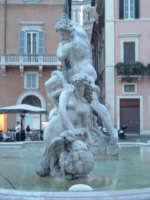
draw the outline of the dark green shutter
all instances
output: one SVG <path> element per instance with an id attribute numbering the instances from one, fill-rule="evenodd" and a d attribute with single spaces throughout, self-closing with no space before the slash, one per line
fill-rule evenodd
<path id="1" fill-rule="evenodd" d="M 124 0 L 119 0 L 119 18 L 122 19 L 124 18 Z"/>
<path id="2" fill-rule="evenodd" d="M 139 11 L 140 5 L 139 7 L 140 3 L 139 0 L 135 0 L 135 18 L 139 18 Z"/>

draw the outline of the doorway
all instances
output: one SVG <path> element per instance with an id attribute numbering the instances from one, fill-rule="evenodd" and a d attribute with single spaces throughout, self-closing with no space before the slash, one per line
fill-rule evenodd
<path id="1" fill-rule="evenodd" d="M 136 134 L 140 134 L 140 100 L 138 99 L 120 99 L 120 127 L 124 125 L 126 125 L 127 126 L 126 133 Z"/>
<path id="2" fill-rule="evenodd" d="M 40 129 L 40 125 L 41 127 L 40 123 L 41 119 L 40 120 L 41 116 L 38 114 L 26 114 L 25 117 L 24 122 L 24 126 L 27 127 L 29 125 L 31 129 Z M 41 107 L 41 103 L 40 99 L 36 96 L 32 95 L 30 95 L 26 96 L 22 101 L 22 104 L 28 104 L 34 106 Z"/>

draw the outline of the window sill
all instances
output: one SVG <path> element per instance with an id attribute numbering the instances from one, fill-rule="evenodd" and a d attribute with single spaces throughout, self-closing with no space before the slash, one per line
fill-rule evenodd
<path id="1" fill-rule="evenodd" d="M 38 88 L 23 88 L 26 90 L 38 90 Z"/>
<path id="2" fill-rule="evenodd" d="M 118 80 L 120 81 L 124 79 L 130 79 L 128 80 L 134 79 L 138 79 L 138 81 L 140 81 L 142 77 L 142 75 L 128 75 L 130 76 L 126 75 L 117 75 Z"/>
<path id="3" fill-rule="evenodd" d="M 125 19 L 117 19 L 114 21 L 124 22 L 128 22 L 139 21 L 141 19 L 139 18 L 135 18 L 127 19 L 123 18 Z"/>
<path id="4" fill-rule="evenodd" d="M 24 2 L 39 2 L 41 0 L 24 0 Z"/>

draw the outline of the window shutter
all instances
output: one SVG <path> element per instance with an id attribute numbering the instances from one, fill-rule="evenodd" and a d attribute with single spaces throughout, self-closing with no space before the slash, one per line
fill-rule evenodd
<path id="1" fill-rule="evenodd" d="M 44 31 L 40 31 L 39 34 L 38 47 L 38 51 L 39 49 L 38 53 L 41 54 L 45 54 L 45 32 Z"/>
<path id="2" fill-rule="evenodd" d="M 127 63 L 134 63 L 135 61 L 135 42 L 124 42 L 124 62 Z"/>
<path id="3" fill-rule="evenodd" d="M 31 88 L 31 74 L 27 74 L 26 79 L 26 88 L 29 89 Z"/>
<path id="4" fill-rule="evenodd" d="M 25 52 L 25 31 L 20 31 L 19 34 L 19 54 L 24 54 Z"/>
<path id="5" fill-rule="evenodd" d="M 124 0 L 119 0 L 119 18 L 122 19 L 124 18 Z"/>
<path id="6" fill-rule="evenodd" d="M 139 2 L 140 4 L 139 0 L 135 0 L 135 18 L 139 18 Z"/>

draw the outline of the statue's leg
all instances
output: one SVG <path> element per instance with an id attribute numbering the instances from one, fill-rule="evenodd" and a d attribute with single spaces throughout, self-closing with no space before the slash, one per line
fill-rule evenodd
<path id="1" fill-rule="evenodd" d="M 51 146 L 53 139 L 60 135 L 60 133 L 64 131 L 63 123 L 60 116 L 58 115 L 56 116 L 54 116 L 49 122 L 46 128 L 45 127 L 44 136 L 44 148 L 42 158 L 38 164 L 36 169 L 36 173 L 40 176 L 46 176 L 50 175 L 53 164 L 52 164 L 55 157 L 52 151 Z"/>
<path id="2" fill-rule="evenodd" d="M 49 158 L 47 157 L 43 157 L 39 162 L 36 167 L 36 171 L 37 175 L 42 176 L 40 177 L 49 176 L 50 171 L 49 166 Z"/>
<path id="3" fill-rule="evenodd" d="M 111 133 L 112 135 L 114 131 L 114 127 L 109 113 L 107 109 L 104 105 L 99 102 L 96 92 L 93 96 L 93 99 L 91 105 L 92 109 L 96 112 L 101 119 L 105 128 L 106 128 L 107 132 Z"/>

